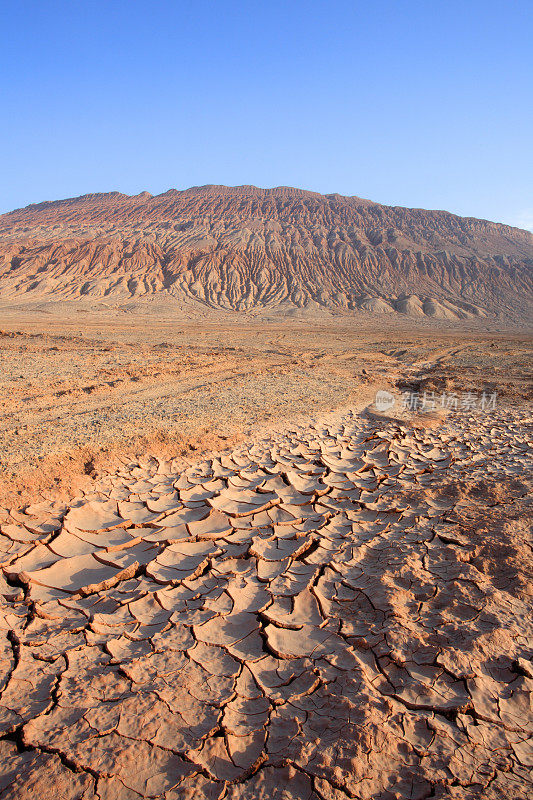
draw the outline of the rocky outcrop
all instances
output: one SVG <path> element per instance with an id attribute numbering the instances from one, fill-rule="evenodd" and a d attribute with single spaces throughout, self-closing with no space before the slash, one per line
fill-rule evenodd
<path id="1" fill-rule="evenodd" d="M 489 314 L 515 318 L 527 315 L 532 293 L 533 236 L 526 231 L 482 220 L 458 217 L 446 212 L 383 206 L 359 198 L 324 195 L 285 187 L 267 190 L 249 186 L 237 187 L 205 186 L 153 196 L 146 192 L 132 197 L 115 192 L 34 205 L 0 216 L 0 290 L 3 301 L 21 302 L 48 299 L 105 301 L 114 304 L 151 298 L 237 311 L 277 308 L 290 314 L 295 308 L 369 311 L 455 319 Z"/>

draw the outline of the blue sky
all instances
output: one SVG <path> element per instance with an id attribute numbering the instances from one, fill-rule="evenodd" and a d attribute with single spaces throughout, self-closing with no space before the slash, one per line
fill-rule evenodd
<path id="1" fill-rule="evenodd" d="M 277 0 L 244 2 L 81 0 L 0 0 L 0 212 L 35 202 L 98 191 L 153 192 L 208 183 L 299 186 L 321 192 L 363 196 L 387 204 L 446 209 L 455 212 L 533 228 L 533 59 L 532 55 L 533 3 L 516 0 L 497 2 L 472 0 L 371 2 Z"/>

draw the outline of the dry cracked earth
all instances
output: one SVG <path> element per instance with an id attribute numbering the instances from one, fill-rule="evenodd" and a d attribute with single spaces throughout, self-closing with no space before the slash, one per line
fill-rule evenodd
<path id="1" fill-rule="evenodd" d="M 530 418 L 521 410 L 451 413 L 439 429 L 415 429 L 393 420 L 376 421 L 353 413 L 332 414 L 250 443 L 185 469 L 176 462 L 151 458 L 130 463 L 102 478 L 94 491 L 65 504 L 39 503 L 5 517 L 1 525 L 2 564 L 1 758 L 0 797 L 100 800 L 150 798 L 331 800 L 413 798 L 531 798 L 533 665 L 528 484 Z"/>

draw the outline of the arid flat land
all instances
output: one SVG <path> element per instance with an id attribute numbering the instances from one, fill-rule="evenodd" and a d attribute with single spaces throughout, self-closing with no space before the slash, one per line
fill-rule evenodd
<path id="1" fill-rule="evenodd" d="M 240 323 L 212 317 L 188 323 L 139 313 L 118 316 L 81 312 L 40 314 L 7 309 L 0 313 L 0 505 L 29 502 L 40 495 L 56 496 L 84 484 L 115 458 L 149 454 L 197 459 L 205 451 L 222 449 L 264 428 L 314 412 L 368 405 L 378 388 L 391 389 L 399 395 L 404 388 L 399 382 L 426 375 L 440 378 L 432 388 L 438 391 L 497 391 L 501 401 L 521 403 L 531 398 L 531 336 L 501 331 L 493 333 L 484 325 L 427 324 L 368 315 L 314 320 L 262 320 Z"/>
<path id="2" fill-rule="evenodd" d="M 459 326 L 366 316 L 293 320 L 206 319 L 192 323 L 139 315 L 46 316 L 6 310 L 2 317 L 0 561 L 0 799 L 61 798 L 65 800 L 387 800 L 435 798 L 462 800 L 528 800 L 531 796 L 533 655 L 531 517 L 531 336 L 475 324 Z M 396 402 L 386 409 L 375 401 L 377 391 L 388 391 Z"/>

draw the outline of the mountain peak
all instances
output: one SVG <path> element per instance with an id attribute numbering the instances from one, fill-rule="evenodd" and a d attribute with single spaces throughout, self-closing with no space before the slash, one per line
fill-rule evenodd
<path id="1" fill-rule="evenodd" d="M 146 191 L 132 197 L 118 192 L 86 194 L 80 197 L 31 205 L 0 216 L 0 286 L 2 297 L 18 303 L 46 299 L 92 299 L 108 302 L 141 301 L 156 297 L 172 303 L 190 303 L 228 311 L 319 309 L 347 313 L 362 311 L 444 317 L 451 320 L 473 316 L 525 317 L 530 302 L 533 236 L 528 232 L 487 221 L 460 217 L 447 212 L 385 206 L 362 198 L 320 193 L 285 186 L 273 187 L 204 185 L 181 190 L 172 189 L 155 196 Z"/>

